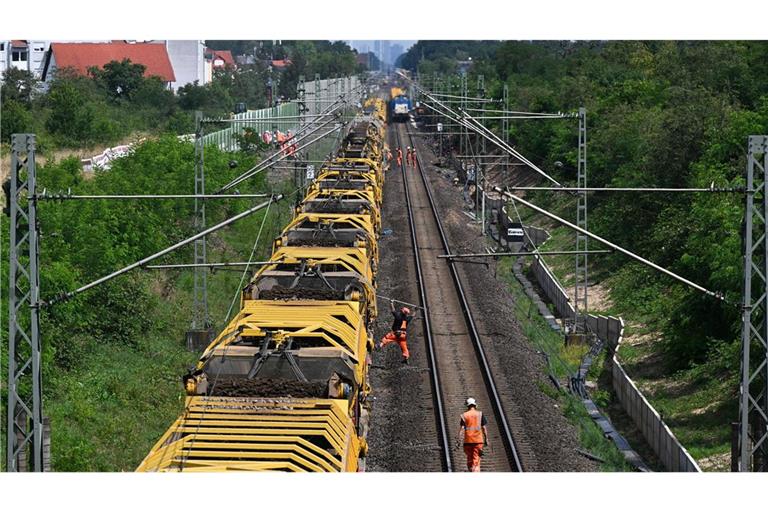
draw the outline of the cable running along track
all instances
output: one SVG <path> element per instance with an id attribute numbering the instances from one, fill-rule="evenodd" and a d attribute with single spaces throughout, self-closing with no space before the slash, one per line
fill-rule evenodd
<path id="1" fill-rule="evenodd" d="M 450 254 L 450 248 L 437 211 L 432 193 L 417 152 L 416 169 L 401 166 L 413 246 L 418 285 L 422 302 L 426 308 L 424 330 L 431 370 L 444 468 L 450 471 L 466 471 L 465 458 L 462 447 L 457 444 L 460 416 L 465 410 L 465 400 L 469 395 L 477 399 L 479 408 L 487 418 L 490 449 L 486 449 L 481 466 L 484 471 L 523 471 L 509 423 L 506 417 L 455 265 L 452 261 L 436 258 L 441 254 Z M 405 124 L 394 124 L 396 142 L 402 148 L 402 139 L 407 139 L 409 146 L 415 147 Z"/>

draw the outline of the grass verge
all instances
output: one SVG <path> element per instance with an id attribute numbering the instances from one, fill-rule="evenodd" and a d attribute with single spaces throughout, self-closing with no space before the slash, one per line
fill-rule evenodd
<path id="1" fill-rule="evenodd" d="M 540 352 L 547 354 L 551 372 L 561 382 L 574 372 L 586 348 L 582 347 L 566 347 L 561 336 L 551 329 L 544 319 L 540 316 L 537 309 L 512 273 L 512 259 L 505 258 L 498 261 L 498 275 L 507 282 L 515 304 L 515 314 L 524 334 Z M 580 442 L 583 449 L 606 461 L 600 465 L 603 472 L 632 471 L 630 467 L 610 440 L 605 438 L 602 431 L 592 420 L 578 398 L 564 392 L 559 392 L 552 386 L 542 382 L 541 390 L 558 401 L 565 417 L 579 429 Z"/>

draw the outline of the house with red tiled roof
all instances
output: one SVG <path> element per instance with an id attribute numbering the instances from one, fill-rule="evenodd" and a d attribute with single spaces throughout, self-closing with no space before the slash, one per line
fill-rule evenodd
<path id="1" fill-rule="evenodd" d="M 205 51 L 205 56 L 206 60 L 210 60 L 213 68 L 219 68 L 229 66 L 236 67 L 235 61 L 230 50 L 217 50 L 206 48 Z"/>
<path id="2" fill-rule="evenodd" d="M 146 66 L 145 76 L 157 76 L 166 83 L 169 88 L 175 91 L 182 86 L 196 82 L 202 85 L 208 82 L 205 71 L 204 48 L 202 41 L 192 40 L 153 40 L 149 41 L 69 42 L 52 42 L 45 60 L 42 75 L 43 81 L 49 81 L 57 69 L 70 68 L 81 74 L 85 75 L 90 66 L 102 67 L 112 61 L 121 61 L 125 59 Z"/>
<path id="3" fill-rule="evenodd" d="M 213 78 L 213 71 L 217 69 L 222 69 L 229 68 L 236 69 L 237 66 L 230 50 L 216 50 L 209 48 L 205 48 L 205 67 L 206 79 L 211 82 Z"/>
<path id="4" fill-rule="evenodd" d="M 176 77 L 165 45 L 149 43 L 133 43 L 121 42 L 99 43 L 57 43 L 51 43 L 42 78 L 44 81 L 48 81 L 58 69 L 68 68 L 82 75 L 88 75 L 88 68 L 95 67 L 101 68 L 106 64 L 112 61 L 120 61 L 127 59 L 136 64 L 143 64 L 146 68 L 144 73 L 146 77 L 157 76 L 170 87 L 172 83 L 176 82 Z"/>

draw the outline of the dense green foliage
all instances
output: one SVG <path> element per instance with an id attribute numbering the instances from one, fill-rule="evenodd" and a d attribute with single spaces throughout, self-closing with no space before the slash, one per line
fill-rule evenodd
<path id="1" fill-rule="evenodd" d="M 37 134 L 39 151 L 62 147 L 83 148 L 98 145 L 111 145 L 137 132 L 187 134 L 194 131 L 194 110 L 202 110 L 206 115 L 218 116 L 233 112 L 237 103 L 245 103 L 248 109 L 267 108 L 267 84 L 270 80 L 278 85 L 274 97 L 294 98 L 299 75 L 312 79 L 318 74 L 323 78 L 351 75 L 361 70 L 356 61 L 356 53 L 344 43 L 323 41 L 297 41 L 273 46 L 272 42 L 248 41 L 211 41 L 210 45 L 217 49 L 232 49 L 234 54 L 258 52 L 253 63 L 232 68 L 216 69 L 212 81 L 204 86 L 196 83 L 183 86 L 175 96 L 158 77 L 144 77 L 145 66 L 126 60 L 110 62 L 102 68 L 90 68 L 88 76 L 80 76 L 69 69 L 60 69 L 45 92 L 29 73 L 11 67 L 4 75 L 0 96 L 2 142 L 8 142 L 12 133 L 33 132 Z M 284 70 L 269 70 L 269 64 L 273 54 L 277 58 L 290 58 L 293 63 Z"/>
<path id="2" fill-rule="evenodd" d="M 396 66 L 420 72 L 423 76 L 435 73 L 446 74 L 458 72 L 458 61 L 467 61 L 472 60 L 478 62 L 490 61 L 501 43 L 497 41 L 418 41 L 415 45 L 411 46 L 408 51 L 399 57 L 396 62 Z"/>
<path id="3" fill-rule="evenodd" d="M 474 90 L 475 74 L 483 73 L 489 95 L 500 98 L 503 83 L 510 87 L 510 109 L 539 112 L 574 111 L 582 105 L 588 110 L 589 186 L 640 186 L 665 187 L 743 186 L 747 135 L 768 133 L 768 44 L 761 42 L 733 42 L 618 41 L 614 42 L 509 42 L 489 46 L 496 51 L 485 59 L 478 55 L 469 77 L 470 91 Z M 721 291 L 736 305 L 741 301 L 741 223 L 744 196 L 716 194 L 613 194 L 593 194 L 590 198 L 590 230 L 712 290 Z M 616 255 L 598 260 L 599 270 L 614 273 L 614 299 L 661 330 L 668 362 L 674 369 L 707 363 L 712 371 L 734 375 L 738 368 L 734 356 L 740 329 L 738 308 L 702 294 Z M 577 133 L 574 121 L 511 122 L 510 137 L 518 149 L 561 181 L 575 184 Z M 440 59 L 457 55 L 460 43 L 445 43 L 439 51 L 440 42 L 415 45 L 402 60 L 413 69 L 440 68 Z M 533 201 L 572 218 L 573 203 L 541 193 Z M 477 44 L 468 42 L 462 50 L 471 55 Z M 420 60 L 422 45 L 427 62 Z"/>
<path id="4" fill-rule="evenodd" d="M 88 282 L 155 252 L 192 233 L 193 203 L 188 200 L 171 201 L 70 201 L 59 203 L 44 202 L 40 206 L 40 226 L 45 242 L 41 266 L 49 270 L 42 274 L 42 287 L 50 294 L 71 289 L 74 284 Z M 88 343 L 108 340 L 112 343 L 131 344 L 144 329 L 152 327 L 152 315 L 147 305 L 148 292 L 146 276 L 118 279 L 104 288 L 45 311 L 50 342 L 47 346 L 56 365 L 67 367 L 77 362 L 82 354 L 70 340 L 86 337 Z M 116 160 L 110 171 L 97 171 L 93 179 L 83 180 L 78 161 L 74 158 L 43 167 L 40 172 L 39 186 L 55 191 L 70 188 L 80 194 L 119 194 L 144 193 L 161 190 L 165 193 L 190 193 L 194 154 L 192 145 L 168 137 L 139 145 L 130 157 Z M 209 147 L 205 155 L 207 188 L 215 190 L 253 164 L 254 159 L 245 155 L 239 157 L 241 167 L 229 169 L 230 156 Z M 206 210 L 208 222 L 212 224 L 243 209 L 243 203 L 210 201 Z M 190 250 L 188 246 L 174 255 L 172 259 L 190 260 Z M 136 321 L 123 322 L 126 316 Z"/>
<path id="5" fill-rule="evenodd" d="M 68 69 L 60 70 L 45 92 L 36 87 L 34 79 L 25 71 L 9 70 L 6 74 L 2 89 L 2 130 L 3 142 L 8 142 L 12 133 L 25 131 L 37 133 L 38 147 L 43 152 L 61 147 L 81 148 L 113 144 L 136 132 L 155 133 L 190 133 L 193 128 L 193 113 L 180 108 L 178 100 L 157 77 L 142 77 L 144 66 L 125 61 L 108 63 L 103 70 L 92 69 L 90 76 L 80 76 Z M 12 84 L 24 83 L 24 95 L 16 94 L 16 88 Z"/>
<path id="6" fill-rule="evenodd" d="M 252 41 L 216 40 L 207 42 L 211 48 L 219 50 L 230 50 L 234 54 L 248 55 L 267 70 L 273 60 L 289 59 L 292 64 L 283 70 L 276 69 L 266 73 L 277 85 L 275 96 L 294 97 L 299 78 L 303 76 L 308 80 L 312 80 L 317 75 L 323 78 L 346 76 L 362 72 L 362 67 L 357 64 L 356 57 L 357 53 L 341 40 L 333 42 L 320 40 L 310 41 L 306 40 L 294 41 Z"/>

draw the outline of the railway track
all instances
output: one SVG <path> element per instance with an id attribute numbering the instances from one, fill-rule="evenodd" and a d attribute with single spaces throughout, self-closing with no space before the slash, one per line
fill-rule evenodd
<path id="1" fill-rule="evenodd" d="M 452 262 L 436 258 L 441 254 L 450 253 L 449 245 L 439 218 L 430 187 L 417 152 L 416 169 L 406 168 L 404 161 L 401 168 L 412 239 L 419 292 L 422 302 L 427 309 L 424 320 L 424 334 L 432 378 L 432 386 L 435 391 L 435 407 L 444 469 L 448 471 L 466 471 L 465 458 L 462 447 L 456 443 L 459 433 L 459 417 L 465 410 L 464 401 L 469 396 L 473 396 L 488 420 L 488 430 L 490 449 L 486 449 L 481 466 L 483 471 L 523 471 L 509 422 L 506 417 L 456 268 Z M 402 149 L 404 139 L 415 148 L 406 124 L 397 124 L 394 129 L 397 143 Z"/>

